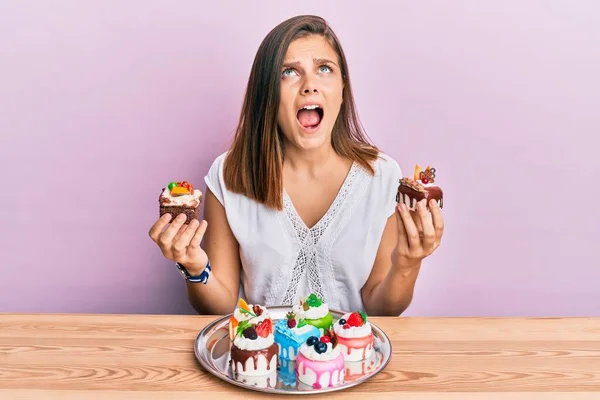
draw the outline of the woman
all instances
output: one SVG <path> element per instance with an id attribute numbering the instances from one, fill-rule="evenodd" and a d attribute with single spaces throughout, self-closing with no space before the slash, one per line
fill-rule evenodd
<path id="1" fill-rule="evenodd" d="M 204 220 L 184 224 L 180 217 L 163 216 L 152 227 L 149 234 L 169 260 L 173 260 L 189 276 L 201 276 L 201 283 L 187 282 L 188 299 L 200 314 L 224 314 L 232 312 L 241 293 L 251 303 L 269 305 L 292 304 L 312 292 L 323 298 L 333 310 L 363 310 L 372 315 L 400 315 L 410 304 L 421 261 L 439 246 L 443 231 L 442 212 L 433 201 L 429 213 L 423 203 L 413 215 L 402 205 L 396 205 L 395 198 L 401 174 L 398 164 L 369 143 L 361 128 L 355 109 L 346 59 L 337 37 L 324 20 L 313 16 L 299 16 L 281 23 L 268 34 L 259 48 L 251 72 L 235 139 L 229 151 L 216 159 L 206 177 Z"/>

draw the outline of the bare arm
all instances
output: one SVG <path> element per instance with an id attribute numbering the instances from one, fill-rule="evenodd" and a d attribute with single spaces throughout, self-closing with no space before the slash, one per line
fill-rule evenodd
<path id="1" fill-rule="evenodd" d="M 402 314 L 409 306 L 413 297 L 414 288 L 420 267 L 420 263 L 413 268 L 402 270 L 392 267 L 392 254 L 397 242 L 398 223 L 395 214 L 387 220 L 371 274 L 362 289 L 362 298 L 367 314 L 374 315 L 386 315 L 397 316 Z"/>
<path id="2" fill-rule="evenodd" d="M 205 220 L 200 222 L 194 218 L 189 224 L 185 224 L 186 219 L 184 214 L 180 214 L 171 222 L 171 216 L 166 214 L 159 218 L 151 228 L 149 234 L 153 241 L 157 243 L 165 257 L 184 265 L 190 274 L 197 276 L 203 272 L 209 259 L 211 263 L 211 273 L 207 283 L 186 283 L 189 301 L 199 314 L 226 314 L 232 312 L 235 306 L 238 294 L 241 263 L 239 257 L 238 244 L 230 229 L 223 207 L 207 188 L 205 199 Z M 205 250 L 201 245 L 203 238 L 205 242 Z"/>
<path id="3" fill-rule="evenodd" d="M 439 246 L 443 232 L 443 220 L 441 211 L 435 202 L 430 205 L 431 213 L 425 210 L 424 203 L 420 204 L 416 213 L 411 214 L 407 209 L 397 206 L 395 215 L 388 218 L 376 257 L 372 271 L 361 292 L 362 297 L 367 313 L 373 315 L 382 315 L 399 316 L 406 310 L 412 301 L 415 285 L 421 265 L 422 259 L 429 255 Z M 423 238 L 419 236 L 421 230 Z"/>
<path id="4" fill-rule="evenodd" d="M 231 230 L 227 220 L 224 208 L 219 202 L 211 191 L 207 188 L 205 197 L 204 218 L 208 224 L 204 238 L 204 248 L 212 267 L 211 276 L 206 285 L 195 283 L 187 283 L 187 291 L 190 304 L 201 314 L 226 314 L 232 312 L 237 302 L 239 287 L 241 263 L 239 256 L 239 245 Z"/>

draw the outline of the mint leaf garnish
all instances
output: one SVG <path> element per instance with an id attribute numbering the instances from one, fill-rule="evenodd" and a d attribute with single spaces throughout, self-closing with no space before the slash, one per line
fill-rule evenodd
<path id="1" fill-rule="evenodd" d="M 311 293 L 306 300 L 306 303 L 311 307 L 320 307 L 322 304 L 322 300 L 319 298 L 313 293 Z"/>
<path id="2" fill-rule="evenodd" d="M 239 323 L 236 330 L 236 336 L 240 336 L 242 335 L 244 330 L 251 325 L 248 320 L 246 320 L 239 322 Z"/>
<path id="3" fill-rule="evenodd" d="M 239 311 L 243 314 L 247 314 L 253 316 L 251 317 L 256 317 L 256 316 L 253 312 L 240 308 L 239 307 Z"/>

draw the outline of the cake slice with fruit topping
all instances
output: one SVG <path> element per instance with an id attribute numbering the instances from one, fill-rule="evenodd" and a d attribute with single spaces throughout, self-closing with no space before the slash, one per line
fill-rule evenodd
<path id="1" fill-rule="evenodd" d="M 302 318 L 294 312 L 288 312 L 285 319 L 278 320 L 275 326 L 275 341 L 279 347 L 279 357 L 288 360 L 296 360 L 299 347 L 311 336 L 320 336 L 320 332 L 318 328 L 312 325 L 307 324 L 306 320 Z"/>
<path id="2" fill-rule="evenodd" d="M 415 211 L 417 202 L 426 198 L 428 209 L 429 207 L 429 202 L 432 198 L 437 202 L 440 208 L 443 208 L 443 192 L 441 188 L 435 184 L 435 169 L 428 166 L 422 171 L 418 164 L 415 167 L 413 178 L 405 177 L 401 179 L 396 198 L 396 202 L 405 204 L 411 211 Z"/>
<path id="3" fill-rule="evenodd" d="M 229 329 L 232 342 L 230 353 L 232 370 L 236 373 L 243 375 L 254 376 L 270 374 L 277 369 L 278 347 L 274 340 L 272 319 L 267 308 L 259 305 L 249 305 L 243 299 L 239 299 L 238 306 L 229 321 Z"/>
<path id="4" fill-rule="evenodd" d="M 372 328 L 365 313 L 360 311 L 344 314 L 334 326 L 334 330 L 337 336 L 339 345 L 344 355 L 346 361 L 358 361 L 366 359 L 373 353 L 374 337 L 372 332 Z"/>
<path id="5" fill-rule="evenodd" d="M 301 302 L 293 307 L 293 312 L 305 320 L 307 324 L 312 325 L 319 329 L 321 335 L 333 326 L 333 317 L 327 305 L 324 301 L 312 292 L 310 295 L 299 301 Z"/>
<path id="6" fill-rule="evenodd" d="M 194 219 L 198 219 L 199 211 L 202 195 L 201 191 L 193 188 L 193 187 L 188 181 L 183 181 L 179 182 L 170 182 L 168 186 L 162 189 L 162 191 L 159 197 L 159 217 L 167 213 L 171 214 L 173 219 L 178 215 L 182 213 L 186 215 L 186 223 L 190 223 Z"/>
<path id="7" fill-rule="evenodd" d="M 341 352 L 336 334 L 333 329 L 328 329 L 321 337 L 313 336 L 309 337 L 300 347 L 296 362 L 296 373 L 299 381 L 314 388 L 323 388 L 335 386 L 344 382 L 345 372 L 344 356 Z"/>

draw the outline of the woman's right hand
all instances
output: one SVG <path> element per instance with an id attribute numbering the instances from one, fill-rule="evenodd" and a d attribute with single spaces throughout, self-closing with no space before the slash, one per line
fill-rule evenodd
<path id="1" fill-rule="evenodd" d="M 197 219 L 193 219 L 189 224 L 185 224 L 186 218 L 185 214 L 180 214 L 169 224 L 172 218 L 171 214 L 165 214 L 156 221 L 149 231 L 149 235 L 155 243 L 157 243 L 165 257 L 181 264 L 186 268 L 191 275 L 198 275 L 204 271 L 208 261 L 208 257 L 206 253 L 200 246 L 203 237 L 206 231 L 207 225 L 206 221 L 199 222 Z"/>

